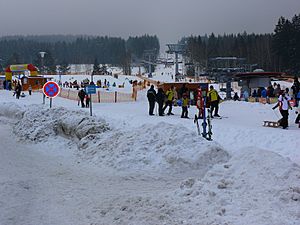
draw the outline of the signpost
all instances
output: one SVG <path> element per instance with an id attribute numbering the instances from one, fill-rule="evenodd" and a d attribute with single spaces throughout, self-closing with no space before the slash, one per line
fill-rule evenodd
<path id="1" fill-rule="evenodd" d="M 96 94 L 96 86 L 94 85 L 89 85 L 85 87 L 85 91 L 87 95 L 88 94 L 90 97 L 89 105 L 90 107 L 90 116 L 92 116 L 92 94 Z"/>
<path id="2" fill-rule="evenodd" d="M 43 90 L 44 95 L 48 97 L 49 99 L 50 97 L 50 109 L 52 106 L 52 98 L 54 98 L 58 95 L 60 91 L 60 87 L 59 86 L 56 82 L 50 81 L 49 81 L 45 83 L 42 90 Z"/>

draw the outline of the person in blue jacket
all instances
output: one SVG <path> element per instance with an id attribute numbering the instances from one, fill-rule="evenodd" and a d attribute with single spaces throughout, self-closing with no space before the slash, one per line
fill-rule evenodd
<path id="1" fill-rule="evenodd" d="M 264 88 L 262 88 L 261 91 L 261 97 L 263 98 L 267 98 L 267 90 Z"/>

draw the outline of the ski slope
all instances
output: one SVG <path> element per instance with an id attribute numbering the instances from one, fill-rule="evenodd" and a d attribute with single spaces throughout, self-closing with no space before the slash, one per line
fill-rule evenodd
<path id="1" fill-rule="evenodd" d="M 42 105 L 42 96 L 39 92 L 18 100 L 12 96 L 12 92 L 0 91 L 0 132 L 2 139 L 0 163 L 0 224 L 128 224 L 221 224 L 286 225 L 299 224 L 300 174 L 299 130 L 293 122 L 295 115 L 294 111 L 290 112 L 290 126 L 288 130 L 261 127 L 263 120 L 277 120 L 278 112 L 272 110 L 270 105 L 230 101 L 220 104 L 220 114 L 229 118 L 213 120 L 213 141 L 209 142 L 198 136 L 192 119 L 180 119 L 181 108 L 174 107 L 174 116 L 148 116 L 148 105 L 145 92 L 139 92 L 138 101 L 131 103 L 114 103 L 93 104 L 93 117 L 89 117 L 89 109 L 79 108 L 76 101 L 59 98 L 53 99 L 53 108 L 49 110 L 49 99 Z M 193 117 L 196 112 L 195 107 L 189 107 L 189 116 Z"/>

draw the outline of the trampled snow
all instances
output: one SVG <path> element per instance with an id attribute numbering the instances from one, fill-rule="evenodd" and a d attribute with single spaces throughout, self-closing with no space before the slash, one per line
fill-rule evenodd
<path id="1" fill-rule="evenodd" d="M 143 224 L 238 225 L 242 224 L 261 225 L 290 225 L 300 224 L 300 181 L 299 130 L 293 123 L 295 116 L 294 112 L 290 112 L 290 129 L 286 130 L 261 127 L 264 119 L 277 120 L 276 112 L 271 111 L 272 106 L 255 103 L 235 102 L 231 101 L 222 103 L 220 107 L 220 113 L 228 118 L 213 121 L 213 141 L 209 142 L 197 135 L 194 121 L 180 118 L 180 108 L 174 107 L 175 116 L 161 117 L 147 115 L 148 105 L 142 95 L 136 103 L 94 104 L 94 116 L 90 118 L 88 109 L 82 109 L 77 106 L 77 102 L 59 98 L 53 99 L 53 108 L 42 104 L 42 97 L 39 92 L 16 101 L 10 92 L 0 91 L 0 131 L 2 139 L 0 165 L 0 224 Z M 189 110 L 190 115 L 194 115 L 196 111 L 192 106 Z"/>

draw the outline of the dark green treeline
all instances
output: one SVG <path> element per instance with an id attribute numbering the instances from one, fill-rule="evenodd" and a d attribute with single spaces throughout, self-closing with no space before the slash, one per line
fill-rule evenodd
<path id="1" fill-rule="evenodd" d="M 248 64 L 258 64 L 258 67 L 266 70 L 275 71 L 287 72 L 292 74 L 299 75 L 300 71 L 300 14 L 294 16 L 291 21 L 283 17 L 280 18 L 275 28 L 274 33 L 270 34 L 247 34 L 246 32 L 242 34 L 235 34 L 227 35 L 227 34 L 216 36 L 213 33 L 208 36 L 193 36 L 181 40 L 187 43 L 187 55 L 190 59 L 192 61 L 201 65 L 205 68 L 207 60 L 210 58 L 221 56 L 246 58 Z"/>
<path id="2" fill-rule="evenodd" d="M 142 57 L 143 50 L 156 49 L 159 53 L 159 39 L 155 36 L 145 35 L 137 37 L 131 37 L 127 40 L 121 38 L 111 37 L 66 36 L 60 35 L 49 35 L 47 36 L 24 36 L 4 37 L 0 39 L 0 56 L 3 65 L 22 63 L 32 63 L 39 64 L 39 52 L 42 51 L 47 52 L 45 60 L 50 57 L 54 64 L 61 64 L 65 63 L 74 64 L 93 64 L 96 58 L 100 64 L 106 64 L 121 65 L 125 62 L 131 61 L 131 57 L 136 58 Z"/>

